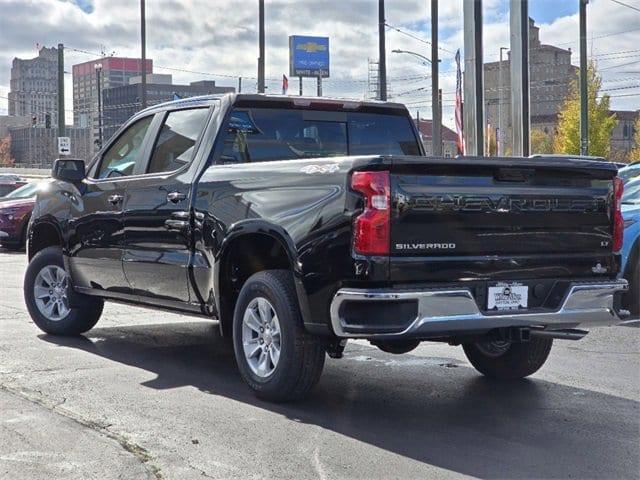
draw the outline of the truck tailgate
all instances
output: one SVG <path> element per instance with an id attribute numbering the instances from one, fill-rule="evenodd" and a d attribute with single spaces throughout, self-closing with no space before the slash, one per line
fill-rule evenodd
<path id="1" fill-rule="evenodd" d="M 558 159 L 439 159 L 393 158 L 391 168 L 391 192 L 392 204 L 390 262 L 391 281 L 450 281 L 454 279 L 538 277 L 551 276 L 589 276 L 613 272 L 612 235 L 612 180 L 616 173 L 615 167 L 606 163 L 584 160 Z"/>

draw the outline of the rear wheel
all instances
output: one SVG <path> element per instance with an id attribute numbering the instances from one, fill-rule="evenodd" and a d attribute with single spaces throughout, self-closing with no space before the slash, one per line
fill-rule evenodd
<path id="1" fill-rule="evenodd" d="M 78 335 L 91 329 L 97 322 L 103 310 L 103 300 L 74 293 L 74 306 L 70 306 L 69 297 L 72 292 L 69 277 L 64 266 L 61 249 L 57 247 L 48 247 L 37 253 L 28 265 L 24 281 L 24 292 L 25 302 L 31 317 L 36 325 L 46 333 L 60 335 Z"/>
<path id="2" fill-rule="evenodd" d="M 469 361 L 479 372 L 489 377 L 502 380 L 511 380 L 523 378 L 532 374 L 539 370 L 546 361 L 550 352 L 553 340 L 548 338 L 533 337 L 530 341 L 521 343 L 513 343 L 505 341 L 487 341 L 463 344 L 463 349 Z"/>
<path id="3" fill-rule="evenodd" d="M 306 395 L 319 379 L 324 365 L 325 349 L 319 340 L 304 330 L 298 306 L 294 284 L 289 271 L 283 270 L 267 270 L 252 275 L 242 287 L 235 309 L 233 325 L 233 338 L 235 355 L 241 375 L 258 397 L 272 401 L 287 401 L 301 398 Z"/>

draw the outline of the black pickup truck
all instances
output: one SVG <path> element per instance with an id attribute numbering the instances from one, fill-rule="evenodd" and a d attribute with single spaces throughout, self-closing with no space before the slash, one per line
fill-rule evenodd
<path id="1" fill-rule="evenodd" d="M 77 335 L 94 327 L 107 299 L 218 319 L 223 336 L 232 339 L 238 367 L 245 381 L 261 397 L 276 401 L 300 398 L 319 380 L 326 354 L 339 359 L 348 339 L 366 339 L 388 353 L 407 353 L 424 340 L 461 345 L 472 364 L 483 374 L 502 380 L 532 375 L 546 361 L 554 338 L 578 339 L 588 333 L 581 328 L 619 323 L 626 313 L 618 306 L 627 282 L 617 279 L 623 225 L 620 210 L 621 185 L 612 164 L 577 158 L 429 158 L 425 152 L 406 107 L 398 104 L 295 97 L 234 94 L 169 102 L 140 112 L 118 131 L 89 165 L 79 160 L 56 160 L 50 190 L 40 193 L 29 226 L 25 300 L 34 322 L 48 334 Z"/>

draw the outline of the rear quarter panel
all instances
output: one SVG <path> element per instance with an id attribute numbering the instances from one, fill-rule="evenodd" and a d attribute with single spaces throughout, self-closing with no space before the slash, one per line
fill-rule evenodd
<path id="1" fill-rule="evenodd" d="M 350 170 L 360 163 L 367 163 L 366 159 L 341 157 L 337 158 L 281 161 L 246 164 L 210 166 L 204 173 L 199 182 L 195 201 L 196 219 L 201 226 L 195 235 L 195 281 L 203 298 L 208 298 L 212 291 L 215 298 L 215 283 L 207 272 L 215 271 L 227 245 L 239 235 L 257 232 L 276 237 L 288 250 L 306 323 L 326 324 L 330 299 L 340 282 L 354 277 L 354 260 L 351 255 L 351 225 L 353 210 L 350 206 L 358 201 L 358 196 L 350 192 L 348 186 Z"/>

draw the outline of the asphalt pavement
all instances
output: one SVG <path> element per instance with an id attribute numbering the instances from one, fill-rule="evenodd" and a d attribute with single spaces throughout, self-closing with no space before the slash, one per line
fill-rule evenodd
<path id="1" fill-rule="evenodd" d="M 229 345 L 219 337 L 216 322 L 109 303 L 97 327 L 80 338 L 46 336 L 31 322 L 22 299 L 22 282 L 26 261 L 24 254 L 0 251 L 0 478 L 155 479 L 262 479 L 409 479 L 473 477 L 488 478 L 567 478 L 638 479 L 640 475 L 640 329 L 625 327 L 598 328 L 580 342 L 556 341 L 548 363 L 530 379 L 503 385 L 483 378 L 467 363 L 460 347 L 425 343 L 409 354 L 397 356 L 381 352 L 364 342 L 350 342 L 343 360 L 328 359 L 322 378 L 309 399 L 295 404 L 270 404 L 256 399 L 241 380 Z"/>

